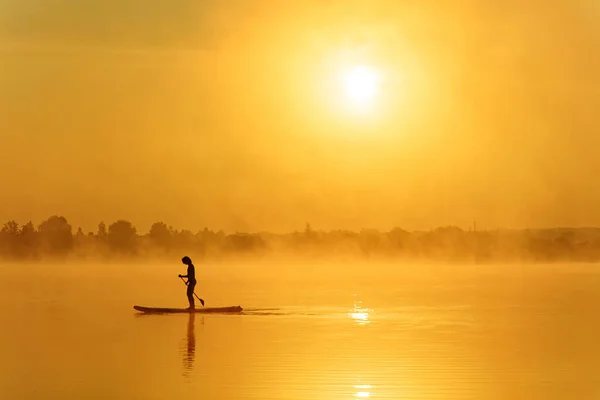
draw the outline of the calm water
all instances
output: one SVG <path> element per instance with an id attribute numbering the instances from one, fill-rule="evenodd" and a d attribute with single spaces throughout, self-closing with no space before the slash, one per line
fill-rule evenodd
<path id="1" fill-rule="evenodd" d="M 241 315 L 140 315 L 131 308 L 135 304 L 151 306 L 186 306 L 185 288 L 176 275 L 185 269 L 177 263 L 170 265 L 0 265 L 0 399 L 315 399 L 600 399 L 600 266 L 582 265 L 467 267 L 405 266 L 373 264 L 342 265 L 267 264 L 245 265 L 197 264 L 199 280 L 197 292 L 211 306 L 241 305 L 247 310 Z"/>

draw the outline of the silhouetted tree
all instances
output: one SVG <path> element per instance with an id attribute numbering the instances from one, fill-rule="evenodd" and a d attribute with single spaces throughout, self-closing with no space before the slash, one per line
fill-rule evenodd
<path id="1" fill-rule="evenodd" d="M 4 224 L 4 225 L 1 231 L 6 234 L 12 236 L 17 236 L 19 232 L 19 226 L 17 222 L 13 220 L 11 220 Z"/>
<path id="2" fill-rule="evenodd" d="M 306 239 L 311 241 L 316 239 L 316 232 L 314 231 L 309 223 L 307 223 L 305 229 L 304 234 Z"/>
<path id="3" fill-rule="evenodd" d="M 24 236 L 29 236 L 35 233 L 36 233 L 34 226 L 31 220 L 28 223 L 22 226 L 21 230 L 21 234 Z"/>
<path id="4" fill-rule="evenodd" d="M 186 229 L 179 231 L 174 233 L 174 240 L 177 245 L 177 248 L 183 250 L 192 248 L 195 245 L 194 240 L 195 238 L 192 232 Z"/>
<path id="5" fill-rule="evenodd" d="M 18 256 L 18 252 L 17 248 L 19 243 L 19 226 L 17 222 L 13 220 L 6 222 L 0 231 L 0 243 L 2 246 L 2 254 L 6 257 L 13 258 Z"/>
<path id="6" fill-rule="evenodd" d="M 22 249 L 21 250 L 21 255 L 25 257 L 32 256 L 34 257 L 37 256 L 38 246 L 38 234 L 35 230 L 33 223 L 30 220 L 27 224 L 23 225 L 20 232 Z"/>
<path id="7" fill-rule="evenodd" d="M 50 218 L 40 224 L 38 231 L 42 249 L 49 254 L 64 256 L 72 249 L 73 245 L 72 227 L 63 216 L 51 216 Z"/>
<path id="8" fill-rule="evenodd" d="M 98 226 L 98 229 L 97 236 L 102 239 L 106 238 L 107 235 L 107 231 L 106 226 L 104 222 L 100 222 Z"/>
<path id="9" fill-rule="evenodd" d="M 378 231 L 371 229 L 362 229 L 358 237 L 359 246 L 364 255 L 369 256 L 373 253 L 381 249 L 382 239 L 381 235 Z"/>
<path id="10" fill-rule="evenodd" d="M 78 227 L 78 229 L 75 235 L 74 242 L 77 247 L 83 247 L 86 243 L 86 236 L 83 231 L 81 227 Z"/>
<path id="11" fill-rule="evenodd" d="M 136 252 L 136 236 L 136 229 L 131 222 L 124 220 L 119 220 L 109 226 L 107 237 L 110 248 L 117 252 L 132 254 Z"/>
<path id="12" fill-rule="evenodd" d="M 265 249 L 265 244 L 260 236 L 244 233 L 235 233 L 237 234 L 232 234 L 225 237 L 225 249 L 232 252 L 249 252 L 261 250 Z"/>
<path id="13" fill-rule="evenodd" d="M 410 246 L 411 234 L 407 231 L 398 227 L 394 227 L 388 234 L 391 244 L 393 247 L 399 250 L 409 250 Z"/>
<path id="14" fill-rule="evenodd" d="M 149 232 L 149 236 L 153 245 L 160 247 L 166 250 L 170 249 L 172 245 L 173 237 L 172 232 L 166 224 L 162 222 L 155 222 L 151 227 Z"/>

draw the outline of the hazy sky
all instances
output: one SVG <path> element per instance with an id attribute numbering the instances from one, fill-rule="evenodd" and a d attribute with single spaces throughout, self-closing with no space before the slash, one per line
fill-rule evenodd
<path id="1" fill-rule="evenodd" d="M 596 0 L 550 1 L 329 1 L 65 0 L 0 0 L 0 221 L 39 222 L 57 212 L 85 230 L 95 230 L 99 221 L 130 220 L 144 233 L 153 221 L 162 220 L 179 228 L 290 231 L 310 222 L 316 228 L 426 228 L 453 223 L 466 228 L 475 219 L 482 228 L 600 225 L 600 121 L 600 6 Z M 383 80 L 369 114 L 350 108 L 338 83 L 345 70 L 363 63 L 376 69 Z"/>

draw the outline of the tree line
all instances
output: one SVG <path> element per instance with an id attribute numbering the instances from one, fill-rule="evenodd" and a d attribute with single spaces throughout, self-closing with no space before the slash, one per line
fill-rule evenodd
<path id="1" fill-rule="evenodd" d="M 153 258 L 174 257 L 186 254 L 208 258 L 224 258 L 240 256 L 266 257 L 281 254 L 297 257 L 362 257 L 366 258 L 391 257 L 400 260 L 414 260 L 452 262 L 544 262 L 569 261 L 594 262 L 600 260 L 600 228 L 571 228 L 484 231 L 466 230 L 454 226 L 442 227 L 425 231 L 409 231 L 399 228 L 384 232 L 366 229 L 356 232 L 344 230 L 315 230 L 308 224 L 301 230 L 283 234 L 263 232 L 253 233 L 238 232 L 229 234 L 205 228 L 196 232 L 175 229 L 163 222 L 155 222 L 147 233 L 139 233 L 134 225 L 126 220 L 119 220 L 107 225 L 102 221 L 95 232 L 84 233 L 81 228 L 75 230 L 65 217 L 54 215 L 44 221 L 36 228 L 31 221 L 21 225 L 12 220 L 5 223 L 0 231 L 0 259 L 9 260 L 78 259 Z"/>

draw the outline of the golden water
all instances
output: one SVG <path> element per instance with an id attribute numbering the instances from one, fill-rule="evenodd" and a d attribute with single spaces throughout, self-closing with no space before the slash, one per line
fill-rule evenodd
<path id="1" fill-rule="evenodd" d="M 272 399 L 495 399 L 600 399 L 600 265 L 515 266 L 403 266 L 390 264 L 252 265 L 198 265 L 198 293 L 209 306 L 241 305 L 246 310 L 240 315 L 141 315 L 132 309 L 132 305 L 186 307 L 185 288 L 176 276 L 183 270 L 177 263 L 168 265 L 0 265 L 0 399 Z"/>

